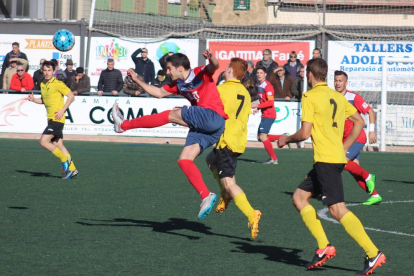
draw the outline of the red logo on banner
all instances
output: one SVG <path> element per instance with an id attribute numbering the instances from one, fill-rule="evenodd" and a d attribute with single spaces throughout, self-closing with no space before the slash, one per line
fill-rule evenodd
<path id="1" fill-rule="evenodd" d="M 5 126 L 10 125 L 14 125 L 8 121 L 8 117 L 15 116 L 28 116 L 25 114 L 20 110 L 22 105 L 27 102 L 27 97 L 23 98 L 4 105 L 0 111 L 0 118 L 4 118 L 4 123 L 0 122 L 0 126 Z"/>
<path id="2" fill-rule="evenodd" d="M 305 65 L 307 61 L 311 58 L 311 42 L 307 41 L 209 41 L 208 47 L 213 51 L 213 55 L 218 59 L 220 68 L 216 72 L 214 76 L 216 81 L 218 76 L 228 65 L 231 58 L 238 57 L 246 60 L 252 60 L 255 64 L 263 58 L 263 49 L 270 49 L 272 52 L 272 59 L 281 66 L 285 65 L 288 61 L 290 52 L 295 51 L 302 64 Z"/>

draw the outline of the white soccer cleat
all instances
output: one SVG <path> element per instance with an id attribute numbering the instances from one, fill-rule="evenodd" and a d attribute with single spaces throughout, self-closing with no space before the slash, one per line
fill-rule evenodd
<path id="1" fill-rule="evenodd" d="M 117 133 L 123 133 L 124 131 L 121 127 L 122 124 L 124 120 L 124 118 L 121 112 L 117 103 L 114 103 L 112 110 L 112 117 L 114 121 L 114 131 Z"/>
<path id="2" fill-rule="evenodd" d="M 198 219 L 201 220 L 207 217 L 211 211 L 214 206 L 215 202 L 216 202 L 217 198 L 216 194 L 210 192 L 210 193 L 207 197 L 203 199 L 200 205 L 200 211 L 198 215 Z"/>

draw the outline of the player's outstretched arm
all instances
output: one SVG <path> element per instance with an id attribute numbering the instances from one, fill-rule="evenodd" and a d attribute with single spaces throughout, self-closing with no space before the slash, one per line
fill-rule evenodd
<path id="1" fill-rule="evenodd" d="M 212 50 L 210 49 L 206 49 L 203 53 L 204 58 L 208 60 L 209 60 L 209 65 L 207 66 L 207 70 L 211 73 L 213 74 L 219 67 L 219 63 L 216 57 L 212 54 Z"/>
<path id="2" fill-rule="evenodd" d="M 355 112 L 353 115 L 347 118 L 348 119 L 353 123 L 353 127 L 347 139 L 344 143 L 344 149 L 347 150 L 350 148 L 350 147 L 356 140 L 360 134 L 362 130 L 365 125 L 365 121 L 364 120 L 359 113 L 360 112 Z"/>
<path id="3" fill-rule="evenodd" d="M 134 69 L 130 68 L 128 71 L 128 73 L 131 77 L 132 80 L 143 88 L 144 90 L 145 91 L 152 96 L 157 98 L 161 98 L 172 94 L 168 92 L 161 88 L 155 87 L 157 86 L 150 85 L 141 80 L 137 77 Z"/>
<path id="4" fill-rule="evenodd" d="M 371 109 L 368 111 L 369 117 L 369 124 L 370 122 L 369 129 L 369 143 L 372 144 L 377 142 L 377 139 L 375 131 L 376 115 L 373 109 Z"/>
<path id="5" fill-rule="evenodd" d="M 29 101 L 39 104 L 43 104 L 43 102 L 42 98 L 35 98 L 33 93 L 32 93 L 28 95 L 28 101 Z"/>

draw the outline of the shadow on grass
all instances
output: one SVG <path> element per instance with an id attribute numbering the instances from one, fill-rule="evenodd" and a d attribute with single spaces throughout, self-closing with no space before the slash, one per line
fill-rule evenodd
<path id="1" fill-rule="evenodd" d="M 243 238 L 235 236 L 219 234 L 212 232 L 210 227 L 207 226 L 202 223 L 193 221 L 189 221 L 185 219 L 179 218 L 171 218 L 164 222 L 160 222 L 144 220 L 139 220 L 119 218 L 117 218 L 110 220 L 99 220 L 87 219 L 88 222 L 75 222 L 78 224 L 85 226 L 99 226 L 122 227 L 143 227 L 152 228 L 152 231 L 162 233 L 184 237 L 185 237 L 191 240 L 197 240 L 202 237 L 178 233 L 174 231 L 186 230 L 198 233 L 207 235 L 211 235 L 229 238 L 242 240 L 247 241 L 251 240 L 247 238 Z"/>
<path id="2" fill-rule="evenodd" d="M 414 184 L 414 181 L 407 181 L 395 180 L 389 179 L 391 180 L 387 179 L 385 179 L 381 181 L 388 182 L 398 183 L 409 184 Z"/>
<path id="3" fill-rule="evenodd" d="M 11 206 L 7 208 L 12 209 L 24 210 L 29 209 L 27 207 L 17 206 Z"/>
<path id="4" fill-rule="evenodd" d="M 302 267 L 307 270 L 306 264 L 307 266 L 308 261 L 301 259 L 299 255 L 302 251 L 302 250 L 294 248 L 286 248 L 274 246 L 257 245 L 255 244 L 240 242 L 231 242 L 236 245 L 238 250 L 234 250 L 231 252 L 237 252 L 249 254 L 262 254 L 266 256 L 265 259 L 266 260 Z M 340 267 L 325 265 L 323 267 L 314 269 L 315 271 L 318 270 L 333 269 L 345 271 L 350 271 L 354 272 L 355 270 Z"/>
<path id="5" fill-rule="evenodd" d="M 45 177 L 54 178 L 58 178 L 60 179 L 61 177 L 53 175 L 49 174 L 51 173 L 36 172 L 32 172 L 21 170 L 16 170 L 16 172 L 29 174 L 33 177 Z"/>
<path id="6" fill-rule="evenodd" d="M 237 158 L 238 161 L 240 161 L 252 163 L 263 163 L 263 161 L 261 162 L 257 160 L 242 158 Z"/>

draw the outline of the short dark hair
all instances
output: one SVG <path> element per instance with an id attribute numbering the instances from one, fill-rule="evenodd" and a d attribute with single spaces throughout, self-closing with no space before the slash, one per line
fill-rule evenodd
<path id="1" fill-rule="evenodd" d="M 236 57 L 233 57 L 230 62 L 230 66 L 233 70 L 233 75 L 239 80 L 241 80 L 243 78 L 247 71 L 247 68 L 248 66 L 246 61 L 240 58 Z"/>
<path id="2" fill-rule="evenodd" d="M 12 46 L 16 46 L 15 45 L 19 47 L 19 43 L 18 42 L 14 42 L 13 41 Z"/>
<path id="3" fill-rule="evenodd" d="M 321 50 L 318 48 L 314 48 L 313 52 L 314 51 L 316 50 L 319 51 L 320 55 L 321 54 Z"/>
<path id="4" fill-rule="evenodd" d="M 157 73 L 157 75 L 161 76 L 165 76 L 165 74 L 163 70 L 159 70 Z"/>
<path id="5" fill-rule="evenodd" d="M 307 71 L 312 72 L 312 73 L 316 80 L 323 81 L 325 81 L 327 76 L 328 68 L 326 61 L 320 58 L 314 58 L 316 59 L 312 59 L 307 62 Z"/>
<path id="6" fill-rule="evenodd" d="M 80 73 L 84 73 L 84 68 L 82 67 L 77 67 L 76 69 L 76 73 L 79 74 Z"/>
<path id="7" fill-rule="evenodd" d="M 167 64 L 169 62 L 176 68 L 180 67 L 178 66 L 183 66 L 185 70 L 189 70 L 191 68 L 190 66 L 190 62 L 187 56 L 181 53 L 176 53 L 172 55 L 167 57 L 166 60 Z"/>
<path id="8" fill-rule="evenodd" d="M 42 65 L 42 69 L 45 67 L 52 67 L 53 71 L 55 70 L 56 66 L 56 65 L 52 60 L 50 61 L 44 61 Z"/>
<path id="9" fill-rule="evenodd" d="M 345 76 L 346 80 L 348 80 L 348 76 L 344 71 L 336 70 L 334 73 L 335 76 L 340 76 L 341 75 Z"/>
<path id="10" fill-rule="evenodd" d="M 56 59 L 51 59 L 50 61 L 54 63 L 56 67 L 58 64 L 58 63 Z"/>
<path id="11" fill-rule="evenodd" d="M 263 73 L 267 73 L 267 71 L 265 67 L 261 65 L 258 65 L 258 67 L 257 65 L 255 69 L 257 73 L 258 70 L 261 70 L 265 72 Z"/>
<path id="12" fill-rule="evenodd" d="M 114 62 L 114 59 L 113 58 L 109 58 L 107 61 L 107 63 L 112 62 Z"/>
<path id="13" fill-rule="evenodd" d="M 270 49 L 264 49 L 263 52 L 264 54 L 266 52 L 270 54 L 272 53 Z"/>

